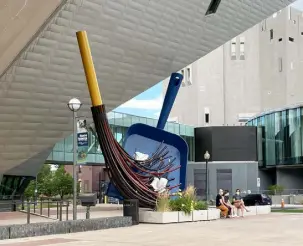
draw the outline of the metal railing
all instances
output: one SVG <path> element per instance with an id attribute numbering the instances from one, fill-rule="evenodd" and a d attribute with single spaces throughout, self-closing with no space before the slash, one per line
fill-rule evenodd
<path id="1" fill-rule="evenodd" d="M 62 221 L 63 215 L 63 210 L 65 210 L 66 221 L 67 220 L 69 219 L 69 211 L 70 201 L 68 200 L 62 200 L 58 201 L 49 199 L 38 199 L 40 200 L 32 201 L 22 201 L 20 205 L 21 205 L 21 211 L 26 212 L 27 216 L 27 222 L 29 225 L 30 221 L 31 215 L 35 215 L 51 218 L 51 208 L 55 208 L 56 214 L 56 219 L 60 221 Z"/>
<path id="2" fill-rule="evenodd" d="M 38 216 L 57 220 L 62 221 L 64 213 L 67 221 L 69 218 L 69 209 L 71 202 L 68 200 L 61 200 L 45 199 L 41 198 L 36 200 L 25 200 L 19 197 L 18 199 L 14 199 L 0 200 L 0 212 L 17 212 L 17 211 L 28 214 L 26 220 L 29 225 L 31 220 L 31 216 Z"/>

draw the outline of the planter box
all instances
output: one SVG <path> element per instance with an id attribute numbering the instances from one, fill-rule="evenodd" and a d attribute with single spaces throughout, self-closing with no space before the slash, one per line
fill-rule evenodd
<path id="1" fill-rule="evenodd" d="M 244 211 L 244 216 L 253 216 L 265 214 L 270 214 L 271 212 L 271 206 L 267 205 L 263 206 L 252 206 L 246 207 L 251 211 L 249 212 Z M 239 209 L 237 209 L 237 215 L 240 216 L 241 216 L 241 210 Z"/>
<path id="2" fill-rule="evenodd" d="M 197 210 L 193 211 L 190 215 L 187 215 L 183 212 L 158 212 L 147 210 L 140 210 L 139 215 L 139 221 L 142 223 L 163 224 L 173 223 L 184 222 L 200 221 L 215 220 L 220 219 L 220 210 L 216 209 L 211 209 L 207 210 Z"/>
<path id="3" fill-rule="evenodd" d="M 269 205 L 265 205 L 267 206 L 256 206 L 256 214 L 259 215 L 270 214 L 271 212 L 271 206 Z"/>
<path id="4" fill-rule="evenodd" d="M 211 209 L 213 208 L 209 209 L 208 210 L 208 220 L 215 220 L 220 219 L 220 210 L 215 208 Z"/>
<path id="5" fill-rule="evenodd" d="M 204 221 L 208 220 L 208 210 L 194 210 L 192 213 L 193 219 L 192 217 L 192 221 Z"/>
<path id="6" fill-rule="evenodd" d="M 140 211 L 139 214 L 139 221 L 142 223 L 151 223 L 160 224 L 173 223 L 177 223 L 179 220 L 179 213 L 177 212 L 164 212 L 146 211 Z"/>
<path id="7" fill-rule="evenodd" d="M 256 206 L 246 206 L 246 209 L 247 207 L 250 211 L 251 212 L 246 212 L 244 209 L 244 216 L 251 216 L 255 215 L 253 216 L 257 215 L 256 208 Z M 236 209 L 236 214 L 239 216 L 241 216 L 241 209 L 234 208 Z"/>
<path id="8" fill-rule="evenodd" d="M 184 212 L 180 211 L 178 213 L 179 217 L 178 222 L 192 222 L 193 216 L 193 212 L 192 212 L 189 214 L 185 214 Z"/>

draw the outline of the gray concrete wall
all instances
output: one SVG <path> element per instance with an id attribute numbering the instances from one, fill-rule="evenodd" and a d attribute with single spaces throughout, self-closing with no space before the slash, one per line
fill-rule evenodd
<path id="1" fill-rule="evenodd" d="M 303 37 L 303 17 L 301 12 L 292 8 L 286 8 L 259 24 L 253 27 L 202 58 L 191 64 L 192 84 L 186 84 L 180 90 L 170 116 L 181 123 L 198 126 L 205 126 L 204 117 L 205 109 L 209 110 L 210 120 L 209 125 L 214 126 L 239 124 L 239 116 L 251 116 L 258 113 L 296 103 L 303 102 L 303 84 L 300 80 L 303 76 Z M 236 58 L 231 56 L 231 48 L 236 41 Z M 241 43 L 244 39 L 244 58 L 240 56 Z M 269 39 L 271 30 L 273 30 L 273 38 Z M 293 42 L 289 41 L 289 37 L 294 38 Z M 164 82 L 165 89 L 168 82 Z M 280 71 L 280 61 L 282 66 Z"/>
<path id="2" fill-rule="evenodd" d="M 280 168 L 278 169 L 277 170 L 277 184 L 283 186 L 285 190 L 303 190 L 303 169 L 292 169 L 284 168 Z"/>
<path id="3" fill-rule="evenodd" d="M 208 166 L 209 170 L 209 189 L 210 199 L 214 199 L 215 194 L 216 195 L 219 188 L 226 189 L 226 187 L 217 187 L 217 169 L 232 169 L 232 189 L 231 193 L 234 193 L 237 188 L 241 189 L 243 191 L 251 190 L 252 192 L 257 190 L 258 166 L 258 162 L 210 162 Z M 205 163 L 199 162 L 189 162 L 187 170 L 187 185 L 194 184 L 194 169 L 205 169 Z"/>
<path id="4" fill-rule="evenodd" d="M 261 182 L 260 183 L 260 190 L 268 190 L 269 186 L 274 185 L 273 179 L 272 175 L 276 175 L 276 173 L 275 172 L 271 172 L 260 170 L 257 172 L 259 173 L 259 177 Z"/>

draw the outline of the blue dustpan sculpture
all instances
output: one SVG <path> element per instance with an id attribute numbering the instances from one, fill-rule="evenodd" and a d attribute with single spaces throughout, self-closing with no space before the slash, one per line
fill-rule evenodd
<path id="1" fill-rule="evenodd" d="M 186 172 L 188 153 L 188 145 L 180 136 L 163 130 L 164 128 L 175 100 L 177 94 L 183 79 L 182 75 L 174 72 L 171 76 L 159 118 L 157 128 L 147 125 L 139 123 L 133 125 L 129 128 L 124 141 L 124 150 L 130 155 L 135 157 L 138 154 L 151 156 L 156 152 L 160 145 L 166 148 L 166 151 L 169 151 L 169 158 L 163 161 L 162 165 L 166 165 L 170 164 L 172 168 L 180 166 L 180 168 L 166 174 L 164 178 L 169 179 L 168 187 L 175 187 L 170 190 L 171 193 L 178 192 L 179 189 L 184 189 L 186 184 Z M 123 199 L 114 186 L 110 182 L 106 195 L 120 199 Z M 149 167 L 152 169 L 158 169 L 155 165 L 154 167 Z"/>

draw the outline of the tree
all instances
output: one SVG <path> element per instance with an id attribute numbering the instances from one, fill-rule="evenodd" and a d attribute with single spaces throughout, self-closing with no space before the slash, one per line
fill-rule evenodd
<path id="1" fill-rule="evenodd" d="M 73 179 L 71 175 L 65 171 L 64 166 L 60 166 L 55 172 L 53 176 L 52 183 L 52 189 L 55 195 L 60 195 L 60 196 L 62 200 L 65 195 L 69 195 L 73 193 Z"/>
<path id="2" fill-rule="evenodd" d="M 45 193 L 45 188 L 48 189 L 49 185 L 49 180 L 50 180 L 52 175 L 51 166 L 47 164 L 43 164 L 41 168 L 38 174 L 37 173 L 37 178 L 32 180 L 31 181 L 27 187 L 24 192 L 24 196 L 27 198 L 34 198 L 35 196 L 36 195 L 38 196 Z M 37 194 L 34 193 L 37 188 Z"/>
<path id="3" fill-rule="evenodd" d="M 24 192 L 24 196 L 29 199 L 29 198 L 33 198 L 35 195 L 35 180 L 31 180 L 29 184 L 25 190 Z"/>
<path id="4" fill-rule="evenodd" d="M 275 184 L 277 185 L 272 185 L 268 187 L 269 193 L 271 195 L 282 195 L 283 191 L 284 191 L 284 187 L 280 185 Z"/>
<path id="5" fill-rule="evenodd" d="M 51 170 L 51 166 L 47 164 L 44 164 L 41 169 L 37 176 L 37 180 L 32 180 L 29 184 L 24 193 L 26 198 L 35 198 L 35 190 L 37 187 L 37 195 L 38 197 L 42 195 L 49 197 L 60 195 L 61 199 L 63 199 L 64 195 L 68 195 L 73 193 L 73 179 L 71 175 L 65 171 L 64 166 L 59 166 L 55 172 Z M 79 191 L 79 186 L 78 189 Z"/>
<path id="6" fill-rule="evenodd" d="M 37 175 L 37 183 L 43 183 L 44 181 L 44 179 L 48 179 L 52 174 L 51 167 L 52 166 L 48 164 L 44 164 L 41 168 L 38 174 Z"/>
<path id="7" fill-rule="evenodd" d="M 51 170 L 51 166 L 47 164 L 44 164 L 41 168 L 38 174 L 37 173 L 37 178 L 31 181 L 25 191 L 24 194 L 26 198 L 34 198 L 35 196 L 35 191 L 37 187 L 37 196 L 44 195 L 50 196 L 53 194 L 52 189 L 52 178 L 53 174 Z"/>

